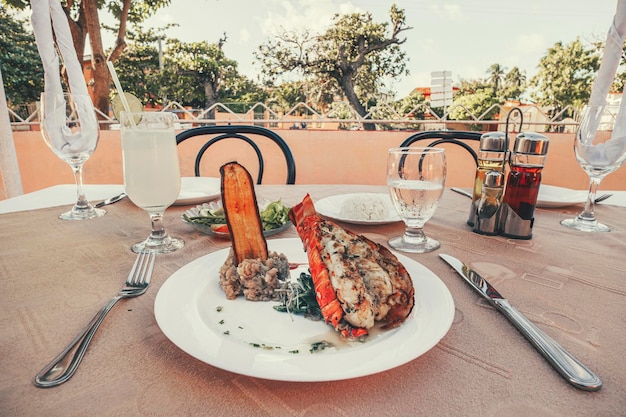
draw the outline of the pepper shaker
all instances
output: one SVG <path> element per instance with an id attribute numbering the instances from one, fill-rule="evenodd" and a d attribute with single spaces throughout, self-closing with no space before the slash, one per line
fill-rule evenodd
<path id="1" fill-rule="evenodd" d="M 550 140 L 542 134 L 532 132 L 520 133 L 516 138 L 512 153 L 510 157 L 510 171 L 508 176 L 502 205 L 501 224 L 501 234 L 508 237 L 522 239 L 531 239 L 534 215 L 541 179 L 541 173 L 544 166 Z"/>

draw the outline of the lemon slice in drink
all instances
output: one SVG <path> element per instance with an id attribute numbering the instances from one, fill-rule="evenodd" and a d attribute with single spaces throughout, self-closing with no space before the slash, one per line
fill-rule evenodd
<path id="1" fill-rule="evenodd" d="M 124 96 L 128 104 L 131 113 L 138 113 L 143 111 L 143 106 L 141 102 L 137 97 L 130 93 L 124 92 Z M 112 109 L 113 113 L 117 120 L 121 122 L 121 112 L 126 110 L 119 94 L 117 94 L 111 102 Z M 134 120 L 135 124 L 139 123 L 141 119 L 140 115 L 136 115 Z"/>

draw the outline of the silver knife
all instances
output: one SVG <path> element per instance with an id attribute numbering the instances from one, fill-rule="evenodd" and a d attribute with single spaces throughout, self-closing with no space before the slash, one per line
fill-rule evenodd
<path id="1" fill-rule="evenodd" d="M 127 196 L 124 192 L 120 194 L 115 196 L 98 203 L 94 205 L 94 207 L 99 208 L 100 208 L 107 205 L 113 204 L 123 199 Z"/>
<path id="2" fill-rule="evenodd" d="M 598 391 L 601 387 L 603 382 L 597 376 L 577 359 L 541 330 L 510 304 L 500 293 L 475 271 L 456 258 L 445 254 L 440 254 L 441 258 L 449 264 L 477 291 L 491 303 L 494 307 L 508 318 L 515 326 L 534 346 L 560 374 L 564 378 L 577 388 L 588 391 Z"/>

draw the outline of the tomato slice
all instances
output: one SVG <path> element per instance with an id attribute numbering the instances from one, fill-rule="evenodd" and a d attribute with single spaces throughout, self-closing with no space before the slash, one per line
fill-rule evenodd
<path id="1" fill-rule="evenodd" d="M 212 231 L 218 233 L 222 233 L 229 234 L 228 226 L 225 224 L 213 224 L 209 227 L 211 227 Z"/>

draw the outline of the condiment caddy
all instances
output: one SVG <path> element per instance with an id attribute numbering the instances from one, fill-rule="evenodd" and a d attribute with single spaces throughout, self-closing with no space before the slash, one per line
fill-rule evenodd
<path id="1" fill-rule="evenodd" d="M 467 222 L 475 233 L 486 235 L 500 235 L 517 239 L 531 239 L 534 215 L 541 179 L 541 173 L 544 166 L 550 140 L 544 135 L 533 132 L 525 132 L 517 134 L 512 151 L 509 151 L 508 124 L 509 118 L 514 111 L 518 111 L 520 115 L 520 131 L 523 124 L 523 116 L 521 110 L 514 108 L 507 117 L 506 132 L 490 132 L 482 135 L 479 146 L 478 165 L 476 172 L 470 214 Z M 504 176 L 507 162 L 509 166 L 508 175 Z"/>

